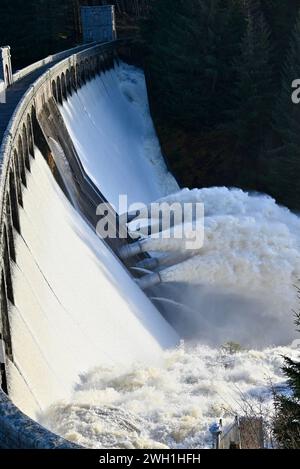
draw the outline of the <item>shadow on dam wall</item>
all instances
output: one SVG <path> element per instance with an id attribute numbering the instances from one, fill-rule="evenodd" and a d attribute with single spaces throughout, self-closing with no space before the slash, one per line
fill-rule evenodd
<path id="1" fill-rule="evenodd" d="M 106 245 L 95 236 L 96 207 L 107 200 L 85 171 L 61 113 L 61 106 L 100 75 L 118 67 L 118 55 L 130 50 L 121 41 L 108 44 L 96 45 L 69 56 L 44 72 L 24 94 L 13 115 L 3 139 L 1 150 L 0 234 L 1 238 L 1 284 L 0 359 L 1 363 L 0 418 L 0 448 L 67 448 L 71 445 L 52 434 L 27 417 L 25 413 L 36 419 L 40 410 L 50 405 L 53 400 L 68 396 L 81 370 L 86 371 L 98 363 L 97 352 L 101 361 L 113 363 L 116 357 L 103 358 L 112 353 L 106 338 L 110 336 L 111 345 L 118 342 L 123 362 L 133 359 L 134 354 L 158 357 L 161 350 L 177 343 L 178 337 L 138 287 L 126 269 L 141 258 L 132 259 L 124 268 L 115 254 L 119 247 L 130 240 L 117 238 Z M 85 284 L 88 271 L 99 283 L 95 282 L 94 296 L 82 300 L 79 289 Z M 78 296 L 78 315 L 63 323 L 59 321 L 73 313 L 69 283 L 64 284 L 68 275 L 74 282 L 71 287 Z M 64 380 L 63 364 L 69 382 L 61 393 L 56 384 Z M 55 228 L 50 223 L 60 223 L 64 239 L 55 238 Z M 47 265 L 46 256 L 53 257 L 53 263 L 62 262 L 59 268 Z M 77 282 L 73 271 L 79 266 L 84 277 Z M 68 251 L 68 243 L 77 248 L 76 255 Z M 49 167 L 58 184 L 56 188 L 51 181 Z M 49 225 L 42 212 L 49 209 Z M 59 195 L 62 189 L 70 204 Z M 118 216 L 110 208 L 113 221 Z M 134 292 L 128 300 L 125 291 Z M 48 164 L 48 169 L 40 159 L 41 155 Z M 97 244 L 95 252 L 88 245 Z M 70 272 L 61 268 L 65 262 Z M 54 368 L 62 362 L 60 371 Z M 56 322 L 56 330 L 49 327 Z M 98 303 L 103 294 L 103 305 Z M 88 300 L 97 304 L 90 307 Z M 125 350 L 131 336 L 130 346 Z M 41 225 L 44 231 L 37 232 Z M 56 201 L 52 207 L 52 197 Z M 112 297 L 112 305 L 107 304 Z"/>

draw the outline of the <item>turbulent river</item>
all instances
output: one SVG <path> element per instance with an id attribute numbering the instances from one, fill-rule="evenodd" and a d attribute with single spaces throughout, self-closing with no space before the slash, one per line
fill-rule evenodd
<path id="1" fill-rule="evenodd" d="M 70 402 L 56 404 L 43 417 L 43 421 L 54 430 L 75 442 L 92 447 L 146 448 L 150 447 L 191 448 L 210 447 L 211 441 L 208 427 L 219 418 L 223 418 L 225 424 L 232 422 L 235 415 L 263 415 L 267 422 L 272 416 L 272 389 L 286 390 L 281 368 L 283 355 L 298 357 L 297 345 L 291 346 L 295 336 L 293 310 L 297 309 L 298 300 L 296 287 L 300 274 L 300 219 L 286 209 L 278 206 L 267 196 L 248 194 L 236 189 L 214 188 L 183 192 L 167 197 L 169 201 L 202 201 L 206 209 L 204 246 L 198 251 L 185 253 L 180 240 L 175 250 L 173 241 L 146 239 L 147 248 L 159 254 L 178 256 L 181 251 L 181 262 L 162 270 L 163 283 L 148 292 L 152 299 L 164 304 L 164 314 L 185 342 L 175 349 L 164 352 L 160 366 L 146 366 L 139 361 L 128 367 L 100 367 L 83 376 Z"/>

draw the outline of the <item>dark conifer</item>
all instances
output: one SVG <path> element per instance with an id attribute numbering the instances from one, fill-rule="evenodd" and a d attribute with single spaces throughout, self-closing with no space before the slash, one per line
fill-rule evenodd
<path id="1" fill-rule="evenodd" d="M 241 43 L 241 52 L 239 57 L 235 62 L 236 80 L 234 86 L 235 97 L 232 103 L 233 109 L 230 115 L 232 119 L 231 129 L 236 137 L 239 166 L 245 170 L 246 179 L 245 184 L 253 185 L 257 183 L 257 177 L 259 173 L 259 165 L 265 151 L 266 139 L 270 131 L 272 108 L 274 104 L 274 79 L 273 75 L 270 30 L 265 20 L 259 0 L 245 0 L 244 4 L 246 23 L 246 31 Z"/>
<path id="2" fill-rule="evenodd" d="M 274 113 L 274 130 L 277 137 L 276 140 L 277 145 L 271 154 L 269 175 L 270 181 L 270 186 L 272 185 L 276 195 L 282 203 L 286 204 L 291 208 L 300 209 L 300 134 L 299 130 L 300 114 L 300 104 L 297 104 L 292 101 L 292 94 L 294 90 L 292 87 L 293 82 L 300 78 L 300 12 L 292 35 L 289 49 L 283 69 L 281 90 Z"/>
<path id="3" fill-rule="evenodd" d="M 287 357 L 286 356 L 283 371 L 288 379 L 288 384 L 291 395 L 275 395 L 275 407 L 276 411 L 274 421 L 274 434 L 279 447 L 287 449 L 300 449 L 300 361 L 296 362 Z M 298 327 L 300 324 L 300 315 L 298 315 L 297 320 Z"/>

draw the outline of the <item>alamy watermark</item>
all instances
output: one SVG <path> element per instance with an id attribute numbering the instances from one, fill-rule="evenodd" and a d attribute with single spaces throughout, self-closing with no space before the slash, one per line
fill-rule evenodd
<path id="1" fill-rule="evenodd" d="M 128 204 L 128 199 L 127 195 L 119 195 L 118 207 L 107 203 L 103 203 L 98 206 L 96 214 L 99 218 L 97 225 L 97 232 L 100 237 L 104 239 L 127 239 L 130 232 L 130 238 L 138 240 L 142 237 L 154 239 L 171 239 L 184 240 L 186 250 L 193 250 L 202 248 L 204 243 L 204 203 L 183 203 L 177 202 L 169 203 L 164 201 L 160 202 L 155 202 L 148 205 L 141 203 Z"/>
<path id="2" fill-rule="evenodd" d="M 300 79 L 295 79 L 292 83 L 292 89 L 294 89 L 294 90 L 291 96 L 292 102 L 295 104 L 299 104 L 300 102 Z"/>

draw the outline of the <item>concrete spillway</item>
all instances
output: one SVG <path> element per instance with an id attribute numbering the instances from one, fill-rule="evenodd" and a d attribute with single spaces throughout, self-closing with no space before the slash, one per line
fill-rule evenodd
<path id="1" fill-rule="evenodd" d="M 178 190 L 178 186 L 173 177 L 167 170 L 165 164 L 150 115 L 148 103 L 145 79 L 142 71 L 123 63 L 115 69 L 96 77 L 96 80 L 84 87 L 61 107 L 61 112 L 74 145 L 86 172 L 111 204 L 118 208 L 118 197 L 123 194 L 127 196 L 129 204 L 152 202 L 163 196 Z"/>
<path id="2" fill-rule="evenodd" d="M 70 205 L 57 185 L 41 154 L 37 151 L 28 182 L 28 189 L 24 195 L 24 208 L 21 213 L 22 236 L 18 235 L 16 244 L 17 260 L 13 273 L 15 289 L 15 305 L 11 310 L 11 327 L 14 352 L 14 363 L 9 370 L 9 381 L 12 400 L 28 414 L 34 416 L 38 411 L 43 410 L 56 400 L 69 397 L 81 374 L 97 366 L 121 364 L 125 367 L 137 359 L 150 362 L 159 360 L 160 350 L 175 344 L 176 336 L 148 300 L 139 290 L 125 270 L 108 249 L 97 237 Z"/>
<path id="3" fill-rule="evenodd" d="M 15 261 L 11 266 L 14 300 L 9 306 L 9 319 L 13 356 L 6 368 L 9 396 L 22 411 L 35 419 L 57 400 L 70 398 L 81 376 L 95 367 L 120 366 L 125 369 L 136 361 L 151 364 L 160 363 L 162 351 L 178 343 L 178 336 L 134 282 L 132 277 L 110 249 L 95 233 L 90 219 L 71 205 L 54 177 L 46 160 L 54 162 L 58 173 L 65 170 L 51 155 L 59 147 L 63 153 L 67 146 L 79 157 L 84 170 L 109 202 L 117 203 L 119 194 L 128 194 L 131 201 L 147 202 L 169 192 L 167 183 L 162 190 L 161 180 L 165 178 L 173 188 L 178 187 L 165 167 L 147 108 L 146 90 L 142 73 L 123 64 L 93 79 L 57 108 L 53 116 L 54 102 L 38 117 L 39 135 L 36 139 L 39 145 L 34 148 L 34 158 L 30 158 L 30 171 L 26 171 L 26 188 L 23 187 L 22 204 L 19 208 L 19 230 L 14 229 Z M 52 120 L 63 119 L 66 126 L 63 148 L 50 135 L 58 136 Z M 62 176 L 62 187 L 68 190 L 68 178 Z M 144 93 L 140 103 L 136 100 L 138 93 Z M 56 158 L 62 157 L 58 150 Z M 80 208 L 84 211 L 84 203 Z"/>

